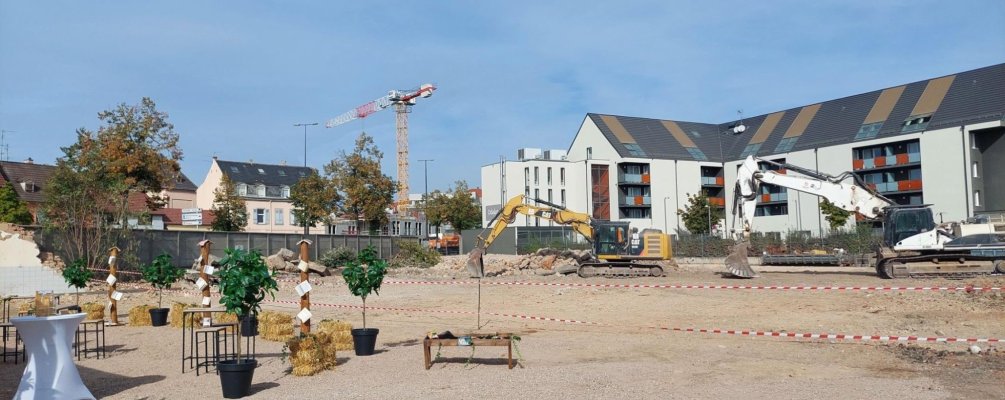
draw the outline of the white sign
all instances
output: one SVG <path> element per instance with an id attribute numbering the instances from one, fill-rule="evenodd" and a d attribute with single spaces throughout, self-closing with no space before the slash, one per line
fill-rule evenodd
<path id="1" fill-rule="evenodd" d="M 122 299 L 123 295 L 123 293 L 118 291 L 114 291 L 111 296 L 112 299 L 118 301 Z"/>
<path id="2" fill-rule="evenodd" d="M 200 218 L 199 220 L 183 221 L 185 220 L 182 221 L 182 225 L 202 225 L 202 221 Z"/>
<path id="3" fill-rule="evenodd" d="M 203 267 L 204 271 L 207 275 L 213 275 L 215 271 L 215 267 L 211 265 L 207 265 Z"/>
<path id="4" fill-rule="evenodd" d="M 205 327 L 207 327 L 211 325 L 212 321 L 210 317 L 204 317 L 202 320 L 202 325 Z"/>
<path id="5" fill-rule="evenodd" d="M 208 284 L 204 279 L 200 277 L 196 282 L 196 285 L 200 291 L 201 290 L 204 289 Z"/>
<path id="6" fill-rule="evenodd" d="M 302 296 L 307 293 L 308 293 L 313 289 L 308 281 L 304 281 L 294 287 L 300 296 Z"/>
<path id="7" fill-rule="evenodd" d="M 114 275 L 109 275 L 106 280 L 106 282 L 110 285 L 112 285 L 116 283 L 117 279 Z"/>
<path id="8" fill-rule="evenodd" d="M 202 209 L 200 208 L 185 208 L 180 211 L 184 214 L 199 213 L 201 213 Z"/>
<path id="9" fill-rule="evenodd" d="M 300 260 L 297 266 L 298 269 L 303 272 L 307 272 L 309 268 L 308 263 L 308 262 L 301 260 Z"/>
<path id="10" fill-rule="evenodd" d="M 181 217 L 183 221 L 197 220 L 201 220 L 202 218 L 201 212 L 197 214 L 182 214 Z"/>
<path id="11" fill-rule="evenodd" d="M 304 308 L 297 314 L 297 318 L 302 322 L 306 322 L 310 320 L 312 316 L 312 313 L 306 308 Z"/>
<path id="12" fill-rule="evenodd" d="M 207 296 L 204 296 L 202 300 L 202 305 L 205 306 L 209 306 L 211 302 L 211 298 Z"/>

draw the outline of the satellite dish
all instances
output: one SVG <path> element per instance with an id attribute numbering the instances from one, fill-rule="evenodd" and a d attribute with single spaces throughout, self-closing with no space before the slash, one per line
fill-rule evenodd
<path id="1" fill-rule="evenodd" d="M 746 126 L 742 124 L 740 124 L 736 126 L 733 129 L 734 134 L 740 134 L 746 131 Z"/>

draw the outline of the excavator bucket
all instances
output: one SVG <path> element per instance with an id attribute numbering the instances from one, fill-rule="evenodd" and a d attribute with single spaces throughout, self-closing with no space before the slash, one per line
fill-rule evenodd
<path id="1" fill-rule="evenodd" d="M 468 260 L 466 264 L 466 268 L 471 278 L 482 278 L 484 275 L 484 271 L 483 256 L 485 249 L 481 247 L 477 247 L 469 253 Z"/>
<path id="2" fill-rule="evenodd" d="M 731 252 L 725 259 L 725 263 L 727 274 L 732 277 L 748 279 L 758 277 L 757 273 L 751 268 L 747 257 L 749 245 L 749 241 L 743 240 L 745 241 L 739 241 L 733 248 Z"/>

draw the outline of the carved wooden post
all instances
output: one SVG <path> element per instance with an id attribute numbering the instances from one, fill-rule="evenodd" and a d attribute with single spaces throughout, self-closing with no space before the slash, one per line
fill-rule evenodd
<path id="1" fill-rule="evenodd" d="M 206 273 L 206 266 L 211 265 L 210 260 L 210 249 L 212 242 L 209 240 L 203 240 L 198 243 L 200 250 L 200 264 L 199 271 L 200 279 L 205 282 L 205 286 L 202 287 L 201 291 L 203 298 L 201 303 L 203 307 L 211 307 L 210 292 L 210 279 L 209 274 Z M 212 317 L 210 312 L 203 313 L 203 318 L 208 318 Z"/>
<path id="2" fill-rule="evenodd" d="M 300 269 L 300 280 L 301 284 L 308 281 L 309 277 L 309 269 L 305 266 L 309 261 L 309 246 L 311 245 L 311 241 L 305 239 L 298 242 L 300 255 L 299 254 L 300 262 L 305 264 Z M 310 296 L 308 290 L 301 295 L 300 304 L 301 310 L 310 310 Z M 310 333 L 310 319 L 301 322 L 301 334 L 305 335 Z"/>
<path id="3" fill-rule="evenodd" d="M 110 252 L 108 261 L 109 267 L 110 282 L 108 289 L 108 298 L 110 302 L 110 307 L 109 311 L 110 317 L 110 321 L 106 322 L 106 325 L 113 326 L 119 325 L 117 309 L 117 299 L 113 296 L 116 292 L 117 282 L 117 259 L 120 249 L 114 246 L 108 250 Z"/>

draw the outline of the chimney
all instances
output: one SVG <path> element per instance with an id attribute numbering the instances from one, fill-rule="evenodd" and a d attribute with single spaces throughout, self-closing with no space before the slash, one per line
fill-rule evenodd
<path id="1" fill-rule="evenodd" d="M 23 162 L 26 164 L 33 164 L 33 159 L 30 157 L 28 158 Z"/>
<path id="2" fill-rule="evenodd" d="M 280 163 L 281 166 L 286 166 L 287 164 L 286 160 L 281 160 Z"/>

